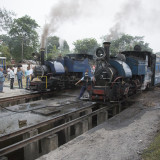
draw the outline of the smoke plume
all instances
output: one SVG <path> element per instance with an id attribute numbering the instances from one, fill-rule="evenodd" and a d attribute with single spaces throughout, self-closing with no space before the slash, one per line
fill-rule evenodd
<path id="1" fill-rule="evenodd" d="M 121 34 L 121 33 L 125 33 L 127 30 L 131 30 L 133 29 L 140 33 L 151 32 L 151 31 L 156 32 L 159 30 L 160 26 L 160 11 L 159 7 L 160 5 L 160 1 L 158 0 L 154 0 L 154 2 L 151 0 L 137 0 L 129 1 L 131 0 L 126 0 L 124 4 L 123 3 L 120 11 L 116 13 L 115 18 L 114 24 L 110 29 L 109 33 L 107 36 L 107 41 L 114 40 L 118 38 Z"/>
<path id="2" fill-rule="evenodd" d="M 90 0 L 84 0 L 86 1 L 80 0 L 68 0 L 64 1 L 60 0 L 52 9 L 49 18 L 49 23 L 45 24 L 43 31 L 43 33 L 41 37 L 41 47 L 43 48 L 45 47 L 46 39 L 50 33 L 55 33 L 59 27 L 65 23 L 65 22 L 70 21 L 70 22 L 75 20 L 79 17 L 83 15 L 85 11 L 85 9 L 88 5 L 92 5 L 93 3 L 97 1 L 98 0 L 93 0 L 93 1 L 89 3 Z"/>
<path id="3" fill-rule="evenodd" d="M 59 45 L 60 49 L 61 50 L 62 50 L 64 46 L 64 40 L 60 38 L 59 39 L 59 43 L 60 47 Z"/>

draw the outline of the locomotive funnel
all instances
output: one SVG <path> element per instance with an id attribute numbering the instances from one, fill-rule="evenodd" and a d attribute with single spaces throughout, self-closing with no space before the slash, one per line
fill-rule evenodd
<path id="1" fill-rule="evenodd" d="M 44 55 L 45 49 L 43 48 L 40 49 L 41 55 L 41 65 L 44 65 Z"/>
<path id="2" fill-rule="evenodd" d="M 108 42 L 105 42 L 103 43 L 106 55 L 106 59 L 108 63 L 109 61 L 109 54 L 110 56 L 109 52 L 110 44 L 112 43 Z"/>

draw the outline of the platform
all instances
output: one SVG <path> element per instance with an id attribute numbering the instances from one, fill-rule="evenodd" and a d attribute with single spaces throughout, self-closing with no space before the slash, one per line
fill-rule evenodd
<path id="1" fill-rule="evenodd" d="M 25 84 L 23 89 L 19 89 L 17 82 L 14 83 L 14 89 L 10 89 L 10 82 L 9 81 L 5 81 L 4 83 L 3 92 L 5 93 L 0 93 L 0 98 L 3 98 L 15 96 L 28 94 L 33 93 L 32 91 L 28 90 L 25 89 Z"/>

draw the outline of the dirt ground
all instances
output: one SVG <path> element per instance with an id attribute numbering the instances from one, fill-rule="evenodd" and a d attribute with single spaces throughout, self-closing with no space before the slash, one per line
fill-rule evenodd
<path id="1" fill-rule="evenodd" d="M 130 106 L 130 107 L 114 117 L 108 120 L 104 123 L 91 130 L 71 141 L 46 155 L 45 155 L 37 160 L 141 160 L 141 155 L 144 149 L 148 147 L 151 142 L 156 134 L 159 130 L 160 118 L 160 89 L 156 87 L 154 91 L 149 91 L 145 92 L 138 96 L 134 99 L 131 100 L 136 102 Z"/>

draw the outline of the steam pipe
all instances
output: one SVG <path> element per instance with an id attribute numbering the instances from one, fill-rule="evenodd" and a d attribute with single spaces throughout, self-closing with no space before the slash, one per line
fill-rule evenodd
<path id="1" fill-rule="evenodd" d="M 108 63 L 109 61 L 109 54 L 110 56 L 109 52 L 110 44 L 112 43 L 108 42 L 104 42 L 103 44 L 105 51 L 106 55 L 106 59 Z"/>
<path id="2" fill-rule="evenodd" d="M 44 58 L 45 48 L 41 48 L 40 50 L 41 54 L 41 65 L 44 65 Z"/>

